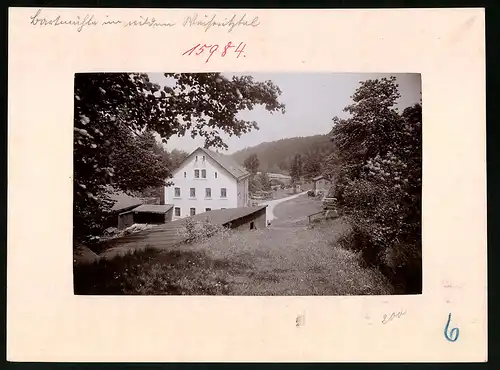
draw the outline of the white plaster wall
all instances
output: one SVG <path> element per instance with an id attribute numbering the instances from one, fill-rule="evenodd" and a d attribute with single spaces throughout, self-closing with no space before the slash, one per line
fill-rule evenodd
<path id="1" fill-rule="evenodd" d="M 246 207 L 248 204 L 248 191 L 249 177 L 248 177 L 239 181 L 237 185 L 237 197 L 238 195 L 237 206 L 240 207 Z"/>
<path id="2" fill-rule="evenodd" d="M 198 150 L 179 168 L 173 174 L 173 178 L 169 180 L 175 184 L 165 188 L 165 204 L 174 204 L 174 209 L 173 220 L 186 217 L 190 215 L 190 208 L 194 207 L 197 214 L 205 212 L 206 208 L 210 208 L 213 210 L 224 208 L 234 208 L 238 206 L 237 184 L 237 180 L 202 151 Z M 205 198 L 205 188 L 211 188 L 211 198 Z M 190 188 L 196 188 L 196 197 L 191 199 L 190 195 Z M 226 188 L 227 198 L 221 198 L 221 188 Z M 180 207 L 181 211 L 181 217 L 175 216 L 175 207 Z M 181 191 L 180 197 L 175 197 L 175 187 L 179 187 Z M 194 169 L 200 169 L 200 178 L 195 178 Z M 206 170 L 207 174 L 206 179 L 202 178 L 202 169 Z M 217 174 L 217 179 L 215 176 L 215 171 Z M 186 171 L 186 177 L 183 176 Z"/>

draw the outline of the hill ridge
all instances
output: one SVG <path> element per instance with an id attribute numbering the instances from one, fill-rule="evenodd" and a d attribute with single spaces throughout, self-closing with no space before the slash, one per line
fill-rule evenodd
<path id="1" fill-rule="evenodd" d="M 311 152 L 324 153 L 331 150 L 331 145 L 329 133 L 306 136 L 299 136 L 271 141 L 263 142 L 254 146 L 246 147 L 229 155 L 240 164 L 243 165 L 246 158 L 253 154 L 257 154 L 260 163 L 259 170 L 266 172 L 288 174 L 291 161 L 296 154 L 306 155 Z"/>

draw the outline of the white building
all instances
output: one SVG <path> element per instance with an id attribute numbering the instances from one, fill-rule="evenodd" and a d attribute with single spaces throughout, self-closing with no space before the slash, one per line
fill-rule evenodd
<path id="1" fill-rule="evenodd" d="M 191 153 L 172 173 L 173 178 L 169 180 L 175 184 L 164 188 L 164 204 L 174 204 L 173 220 L 213 210 L 229 208 L 246 207 L 249 202 L 248 191 L 249 173 L 228 156 L 223 155 L 200 147 Z"/>

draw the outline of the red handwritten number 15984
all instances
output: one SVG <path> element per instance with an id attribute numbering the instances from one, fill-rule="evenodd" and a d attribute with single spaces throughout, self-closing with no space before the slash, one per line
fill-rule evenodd
<path id="1" fill-rule="evenodd" d="M 193 53 L 196 55 L 200 55 L 206 51 L 210 54 L 208 55 L 205 61 L 206 64 L 215 53 L 219 50 L 219 45 L 215 44 L 211 45 L 202 44 L 198 44 L 181 54 L 184 55 L 192 55 Z M 242 41 L 237 46 L 232 44 L 232 42 L 228 42 L 221 50 L 220 55 L 221 57 L 225 57 L 229 52 L 233 52 L 237 54 L 237 59 L 243 54 L 243 57 L 246 57 L 243 53 L 246 45 Z"/>

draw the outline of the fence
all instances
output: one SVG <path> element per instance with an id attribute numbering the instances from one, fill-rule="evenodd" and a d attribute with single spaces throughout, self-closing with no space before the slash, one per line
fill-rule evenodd
<path id="1" fill-rule="evenodd" d="M 325 217 L 324 216 L 326 212 L 327 211 L 323 210 L 318 212 L 317 212 L 308 216 L 308 222 L 309 224 L 316 221 L 321 219 Z"/>

